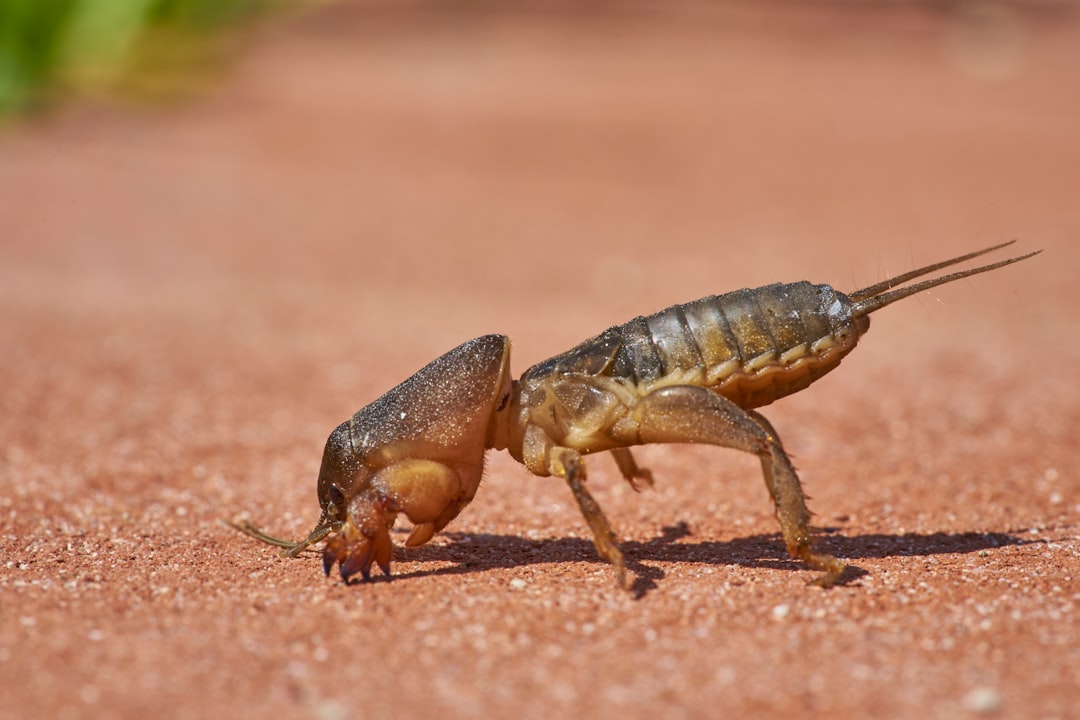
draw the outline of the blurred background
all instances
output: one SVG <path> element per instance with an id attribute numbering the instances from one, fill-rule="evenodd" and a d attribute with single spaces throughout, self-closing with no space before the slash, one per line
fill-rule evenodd
<path id="1" fill-rule="evenodd" d="M 149 96 L 157 99 L 180 92 L 198 78 L 206 81 L 221 71 L 226 45 L 233 45 L 258 17 L 287 3 L 270 0 L 49 0 L 5 0 L 0 6 L 0 112 L 11 114 L 41 108 L 44 104 L 86 94 L 107 92 Z"/>
<path id="2" fill-rule="evenodd" d="M 210 81 L 221 72 L 230 52 L 250 34 L 257 20 L 331 4 L 329 0 L 52 0 L 6 0 L 0 7 L 0 111 L 9 114 L 40 107 L 50 101 L 105 92 L 160 98 L 176 94 L 196 80 Z M 958 0 L 951 2 L 815 2 L 813 12 L 842 10 L 845 14 L 890 13 L 905 5 L 918 12 L 937 15 L 949 27 L 943 50 L 960 69 L 988 79 L 1003 79 L 1017 74 L 1023 53 L 1023 14 L 1061 16 L 1073 13 L 1072 4 L 1063 0 L 1032 0 L 1017 2 Z M 423 12 L 461 18 L 508 12 L 496 3 L 399 3 L 354 1 L 338 5 L 351 5 L 377 17 L 388 12 Z M 637 15 L 659 12 L 659 8 L 648 3 L 603 4 L 585 9 L 566 2 L 529 3 L 509 10 L 515 13 L 557 14 L 577 20 L 615 13 Z M 714 16 L 733 9 L 732 4 L 683 3 L 664 9 L 666 13 Z M 799 3 L 771 3 L 771 11 L 796 11 Z"/>
<path id="3" fill-rule="evenodd" d="M 921 260 L 946 241 L 950 249 L 1075 229 L 1065 171 L 1076 157 L 1069 128 L 1077 110 L 1072 2 L 600 3 L 391 2 L 368 0 L 292 4 L 267 0 L 5 0 L 0 6 L 0 109 L 8 118 L 3 154 L 5 252 L 40 256 L 53 274 L 78 261 L 78 285 L 100 276 L 134 283 L 152 269 L 200 283 L 199 297 L 214 295 L 206 283 L 233 270 L 280 297 L 307 280 L 348 304 L 429 302 L 422 293 L 436 290 L 458 333 L 473 331 L 471 288 L 523 297 L 521 311 L 550 314 L 529 325 L 557 326 L 581 302 L 611 310 L 612 319 L 735 284 L 791 279 L 776 264 L 788 260 L 799 276 L 828 269 L 840 285 L 875 279 L 895 263 Z M 669 293 L 658 277 L 680 277 Z M 504 319 L 488 315 L 482 322 L 488 330 Z M 284 312 L 305 312 L 291 297 Z"/>
<path id="4" fill-rule="evenodd" d="M 533 362 L 594 332 L 571 322 L 587 306 L 606 323 L 727 288 L 808 277 L 849 287 L 928 259 L 1018 237 L 1042 247 L 1075 231 L 1076 118 L 1080 116 L 1074 5 L 1067 2 L 830 2 L 524 3 L 351 0 L 287 3 L 270 0 L 4 0 L 0 5 L 0 110 L 7 118 L 0 140 L 0 229 L 10 300 L 36 305 L 56 287 L 79 308 L 90 308 L 110 293 L 150 306 L 213 307 L 216 328 L 236 327 L 236 340 L 262 326 L 297 335 L 291 346 L 306 354 L 423 356 L 477 334 L 499 329 L 516 337 L 520 362 Z M 405 336 L 377 344 L 318 330 L 325 307 L 348 307 L 367 337 Z"/>
<path id="5" fill-rule="evenodd" d="M 422 555 L 417 577 L 364 594 L 320 583 L 316 560 L 284 564 L 218 522 L 244 513 L 280 536 L 303 536 L 317 517 L 313 478 L 326 433 L 362 405 L 464 339 L 496 331 L 513 337 L 516 372 L 630 317 L 725 290 L 806 279 L 849 289 L 943 258 L 1016 238 L 1015 251 L 1046 250 L 1027 262 L 890 306 L 838 373 L 769 410 L 819 507 L 880 584 L 899 577 L 906 533 L 1012 532 L 1017 528 L 1075 528 L 1080 407 L 1076 236 L 1080 235 L 1080 14 L 1065 0 L 893 0 L 604 2 L 457 0 L 0 0 L 0 531 L 6 564 L 0 570 L 0 694 L 28 717 L 130 716 L 169 707 L 197 718 L 216 713 L 340 717 L 360 700 L 348 667 L 364 667 L 369 714 L 468 716 L 470 708 L 495 706 L 514 718 L 593 711 L 665 717 L 678 697 L 700 712 L 823 709 L 831 716 L 958 714 L 971 677 L 1000 684 L 997 698 L 1036 717 L 1066 717 L 1075 706 L 1076 626 L 1050 587 L 997 605 L 999 586 L 974 588 L 994 630 L 950 635 L 934 619 L 973 617 L 967 598 L 942 591 L 923 615 L 891 604 L 897 593 L 811 596 L 829 618 L 786 630 L 767 612 L 804 607 L 801 582 L 714 550 L 706 570 L 756 577 L 730 591 L 730 627 L 712 629 L 715 584 L 687 589 L 704 565 L 667 577 L 644 604 L 599 599 L 557 548 L 589 545 L 538 545 L 538 562 L 425 575 L 436 561 Z M 752 458 L 693 449 L 648 448 L 640 456 L 666 479 L 646 500 L 627 492 L 605 459 L 589 466 L 608 513 L 640 553 L 680 521 L 702 539 L 759 537 L 768 554 L 776 528 Z M 479 498 L 452 528 L 469 539 L 585 537 L 561 486 L 533 480 L 504 456 L 494 456 Z M 508 575 L 550 589 L 577 601 L 509 607 Z M 855 617 L 876 601 L 890 611 L 869 643 Z M 562 656 L 550 650 L 585 626 L 599 631 Z M 491 604 L 465 621 L 453 613 L 463 597 Z M 432 594 L 446 599 L 446 612 L 408 612 Z M 462 667 L 491 680 L 481 687 L 454 674 Z M 418 693 L 399 679 L 420 673 L 429 692 Z"/>

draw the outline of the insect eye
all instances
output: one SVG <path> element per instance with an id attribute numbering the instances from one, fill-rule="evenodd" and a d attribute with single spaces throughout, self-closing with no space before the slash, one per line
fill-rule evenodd
<path id="1" fill-rule="evenodd" d="M 329 498 L 332 505 L 339 507 L 344 506 L 346 502 L 346 498 L 342 489 L 336 483 L 332 483 L 329 487 Z"/>

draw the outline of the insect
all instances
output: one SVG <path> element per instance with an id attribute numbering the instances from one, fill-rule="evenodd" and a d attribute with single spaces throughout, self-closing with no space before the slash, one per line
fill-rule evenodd
<path id="1" fill-rule="evenodd" d="M 808 511 L 799 479 L 772 425 L 754 409 L 803 389 L 836 367 L 868 329 L 871 312 L 926 289 L 1025 260 L 1039 251 L 899 287 L 909 281 L 1009 245 L 1011 241 L 902 274 L 845 295 L 829 286 L 803 281 L 739 290 L 672 307 L 609 329 L 566 352 L 531 367 L 515 381 L 509 369 L 510 339 L 500 334 L 472 339 L 438 358 L 337 427 L 327 439 L 316 489 L 322 515 L 309 535 L 296 543 L 273 537 L 245 522 L 233 526 L 293 557 L 324 538 L 323 565 L 327 576 L 336 564 L 346 584 L 356 573 L 369 580 L 373 563 L 389 576 L 392 548 L 389 531 L 401 513 L 413 524 L 405 546 L 423 545 L 467 507 L 478 489 L 486 450 L 506 450 L 534 474 L 564 478 L 591 530 L 596 551 L 614 566 L 619 584 L 625 587 L 625 562 L 611 525 L 587 487 L 583 456 L 609 450 L 624 478 L 636 489 L 652 482 L 651 472 L 638 466 L 628 448 L 649 443 L 702 443 L 733 448 L 758 455 L 789 554 L 820 573 L 811 582 L 824 587 L 835 584 L 845 569 L 844 561 L 814 549 Z"/>

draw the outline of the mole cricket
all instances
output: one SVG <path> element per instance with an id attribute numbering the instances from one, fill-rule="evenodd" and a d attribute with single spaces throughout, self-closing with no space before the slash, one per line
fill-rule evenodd
<path id="1" fill-rule="evenodd" d="M 1041 250 L 900 287 L 913 279 L 1011 245 L 1011 241 L 910 271 L 844 295 L 828 285 L 800 281 L 733 291 L 674 306 L 609 329 L 571 349 L 531 367 L 516 381 L 509 370 L 510 338 L 490 334 L 469 341 L 439 357 L 333 430 L 326 443 L 316 489 L 322 513 L 310 535 L 296 543 L 273 537 L 245 522 L 232 525 L 250 536 L 279 547 L 288 558 L 327 538 L 322 561 L 327 576 L 336 563 L 345 582 L 358 573 L 369 580 L 373 563 L 389 576 L 392 547 L 389 531 L 401 513 L 414 525 L 405 546 L 426 544 L 471 502 L 480 484 L 486 450 L 505 450 L 535 475 L 564 478 L 588 524 L 598 554 L 614 566 L 618 583 L 625 588 L 625 562 L 608 519 L 586 487 L 584 456 L 609 451 L 624 478 L 636 489 L 653 483 L 651 471 L 637 466 L 629 447 L 654 443 L 701 443 L 738 449 L 758 456 L 789 554 L 819 572 L 812 582 L 825 588 L 836 583 L 845 569 L 844 561 L 814 549 L 809 510 L 797 475 L 772 425 L 755 409 L 803 389 L 838 366 L 870 326 L 870 313 L 918 292 L 1027 259 Z"/>

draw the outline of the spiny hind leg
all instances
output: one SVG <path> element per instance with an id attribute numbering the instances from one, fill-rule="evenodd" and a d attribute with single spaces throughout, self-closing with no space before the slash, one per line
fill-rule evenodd
<path id="1" fill-rule="evenodd" d="M 769 457 L 761 456 L 761 463 L 766 484 L 771 494 L 789 553 L 812 567 L 823 570 L 825 574 L 814 579 L 813 583 L 822 587 L 829 587 L 837 582 L 846 565 L 840 560 L 827 554 L 815 552 L 813 548 L 813 537 L 809 527 L 810 513 L 805 504 L 805 497 L 795 469 L 780 442 L 777 434 L 770 422 L 757 412 L 748 411 L 748 415 L 763 428 L 774 442 L 775 453 L 771 452 Z"/>
<path id="2" fill-rule="evenodd" d="M 746 413 L 771 437 L 782 447 L 782 443 L 776 430 L 769 420 L 759 413 L 753 410 L 747 410 Z M 771 466 L 766 467 L 766 459 L 762 457 L 763 472 L 766 485 L 771 498 L 775 505 L 777 498 L 773 474 L 771 471 Z M 798 491 L 801 493 L 801 483 Z"/>
<path id="3" fill-rule="evenodd" d="M 678 442 L 705 443 L 737 449 L 755 454 L 760 458 L 766 485 L 773 500 L 787 548 L 792 557 L 801 560 L 812 568 L 825 571 L 813 583 L 826 587 L 835 583 L 845 567 L 843 562 L 831 556 L 813 551 L 813 536 L 809 526 L 810 513 L 807 508 L 799 479 L 772 426 L 761 415 L 743 410 L 725 398 L 704 388 L 693 386 L 673 386 L 654 391 L 638 402 L 633 410 L 642 443 L 669 443 Z"/>

